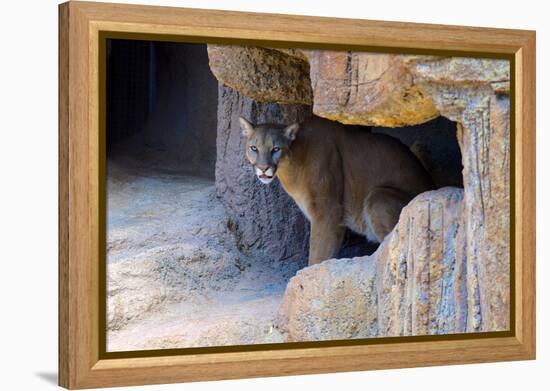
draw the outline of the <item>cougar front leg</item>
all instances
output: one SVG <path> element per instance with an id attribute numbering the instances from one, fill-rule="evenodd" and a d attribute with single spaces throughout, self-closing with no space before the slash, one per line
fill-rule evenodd
<path id="1" fill-rule="evenodd" d="M 313 265 L 334 257 L 339 250 L 342 243 L 345 230 L 345 228 L 341 222 L 328 219 L 320 217 L 322 218 L 311 218 L 311 228 L 309 252 L 309 266 Z"/>

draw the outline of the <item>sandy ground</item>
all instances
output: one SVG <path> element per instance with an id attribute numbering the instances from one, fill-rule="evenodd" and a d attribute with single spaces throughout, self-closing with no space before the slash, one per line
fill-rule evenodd
<path id="1" fill-rule="evenodd" d="M 242 254 L 237 248 L 228 227 L 227 215 L 215 194 L 214 179 L 189 175 L 181 171 L 147 167 L 140 163 L 120 158 L 108 162 L 107 296 L 108 304 L 108 351 L 175 348 L 281 342 L 283 338 L 275 326 L 275 319 L 287 282 L 302 265 L 272 261 L 263 254 Z"/>

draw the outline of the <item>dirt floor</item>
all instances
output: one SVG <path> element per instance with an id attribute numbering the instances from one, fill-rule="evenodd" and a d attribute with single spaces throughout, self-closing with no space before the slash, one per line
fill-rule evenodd
<path id="1" fill-rule="evenodd" d="M 155 166 L 121 156 L 108 161 L 107 205 L 108 213 L 107 251 L 108 351 L 117 351 L 282 342 L 284 336 L 275 327 L 275 320 L 287 282 L 304 265 L 274 261 L 264 254 L 242 254 L 237 248 L 228 227 L 228 220 L 222 205 L 215 196 L 214 179 L 204 176 L 195 176 L 178 169 L 167 169 L 165 164 Z"/>

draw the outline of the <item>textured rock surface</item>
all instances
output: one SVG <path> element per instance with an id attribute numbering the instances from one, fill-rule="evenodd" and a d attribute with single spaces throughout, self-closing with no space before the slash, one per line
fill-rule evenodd
<path id="1" fill-rule="evenodd" d="M 127 160 L 116 159 L 108 162 L 108 230 L 107 234 L 108 276 L 107 290 L 108 304 L 108 328 L 113 330 L 122 328 L 129 322 L 147 315 L 152 311 L 159 311 L 164 305 L 179 301 L 184 297 L 194 301 L 202 288 L 221 289 L 224 281 L 239 273 L 238 267 L 243 260 L 239 253 L 231 248 L 231 236 L 226 233 L 224 208 L 216 202 L 212 180 L 180 175 L 175 172 L 141 169 L 136 164 L 131 169 Z M 201 280 L 200 275 L 209 275 L 208 279 Z M 204 225 L 204 221 L 210 221 L 209 225 Z"/>
<path id="2" fill-rule="evenodd" d="M 466 231 L 466 244 L 468 275 L 474 278 L 468 278 L 470 296 L 468 326 L 468 331 L 506 330 L 509 326 L 510 306 L 510 157 L 509 96 L 484 94 L 474 100 L 471 93 L 463 97 L 478 104 L 468 106 L 461 116 L 460 121 L 463 125 L 459 140 L 463 151 L 465 196 L 463 217 Z"/>
<path id="3" fill-rule="evenodd" d="M 283 53 L 277 50 L 255 47 L 247 47 L 231 45 L 208 45 L 208 51 L 211 69 L 215 76 L 226 85 L 238 90 L 247 96 L 259 101 L 293 104 L 312 104 L 312 93 L 307 62 L 298 55 L 299 51 L 289 50 Z"/>
<path id="4" fill-rule="evenodd" d="M 379 336 L 389 336 L 456 333 L 465 332 L 465 315 L 467 311 L 467 295 L 465 291 L 466 261 L 464 250 L 464 234 L 461 218 L 463 190 L 456 188 L 446 188 L 419 195 L 403 210 L 398 224 L 379 249 L 372 257 L 377 266 L 379 303 Z"/>
<path id="5" fill-rule="evenodd" d="M 326 261 L 334 266 L 329 275 L 323 268 L 309 268 L 299 273 L 289 284 L 279 318 L 280 329 L 288 332 L 287 339 L 292 340 L 351 338 L 349 327 L 357 327 L 350 318 L 347 326 L 339 324 L 350 308 L 335 306 L 339 291 L 333 289 L 340 283 L 361 275 L 358 271 L 361 263 L 377 265 L 376 282 L 372 290 L 356 289 L 357 294 L 347 301 L 368 300 L 372 303 L 375 289 L 377 298 L 376 309 L 378 315 L 376 328 L 372 324 L 372 308 L 363 307 L 363 312 L 355 313 L 358 318 L 367 320 L 357 335 L 380 336 L 414 335 L 509 330 L 510 303 L 509 188 L 510 149 L 509 144 L 509 97 L 476 88 L 467 87 L 447 92 L 446 97 L 466 108 L 458 113 L 453 106 L 440 106 L 450 109 L 449 115 L 461 123 L 458 136 L 463 155 L 464 171 L 464 190 L 449 188 L 419 195 L 403 210 L 398 225 L 372 256 L 347 260 L 341 264 L 336 260 Z M 327 295 L 316 300 L 299 298 L 298 286 L 308 291 L 319 290 L 318 286 L 330 287 L 324 291 Z M 316 327 L 320 313 L 325 308 L 335 309 L 323 323 L 339 325 L 337 329 L 325 329 L 321 334 Z M 356 287 L 361 281 L 353 281 Z"/>
<path id="6" fill-rule="evenodd" d="M 430 92 L 430 86 L 443 85 L 459 88 L 467 86 L 485 86 L 492 91 L 503 93 L 508 91 L 510 78 L 508 61 L 453 57 L 449 58 L 426 56 L 395 55 L 357 52 L 307 51 L 307 55 L 310 63 L 310 77 L 312 82 L 314 99 L 313 112 L 317 115 L 345 123 L 391 127 L 420 124 L 427 121 L 445 112 L 449 108 L 438 105 L 437 98 Z M 459 102 L 449 103 L 456 106 Z"/>
<path id="7" fill-rule="evenodd" d="M 358 124 L 391 127 L 420 124 L 438 116 L 438 112 L 431 99 L 416 86 L 413 78 L 401 56 L 358 52 L 328 51 L 312 51 L 308 54 L 314 98 L 313 112 L 317 115 L 348 124 Z"/>
<path id="8" fill-rule="evenodd" d="M 352 259 L 337 259 L 329 260 L 315 266 L 302 269 L 290 280 L 285 293 L 284 301 L 279 311 L 278 325 L 290 341 L 326 340 L 336 339 L 365 338 L 378 335 L 378 300 L 376 262 L 367 258 L 363 263 Z"/>
<path id="9" fill-rule="evenodd" d="M 414 55 L 404 55 L 322 50 L 272 49 L 245 47 L 209 45 L 210 66 L 218 80 L 259 101 L 268 102 L 313 104 L 313 113 L 342 123 L 394 127 L 420 124 L 438 116 L 440 111 L 431 94 L 423 88 L 425 83 L 432 83 L 462 86 L 467 85 L 488 85 L 494 92 L 505 93 L 509 91 L 510 72 L 508 61 L 502 60 Z M 303 85 L 311 81 L 311 94 Z M 297 99 L 296 94 L 309 98 Z"/>
<path id="10" fill-rule="evenodd" d="M 464 192 L 448 189 L 420 196 L 412 202 L 402 215 L 398 226 L 372 257 L 330 262 L 301 271 L 289 285 L 279 319 L 281 329 L 287 330 L 289 340 L 345 338 L 363 335 L 404 335 L 505 330 L 509 329 L 510 265 L 510 210 L 509 206 L 510 166 L 509 92 L 510 70 L 508 61 L 496 60 L 307 50 L 302 52 L 307 59 L 313 95 L 313 112 L 317 115 L 345 123 L 391 127 L 418 124 L 440 115 L 458 123 L 457 136 L 462 155 Z M 360 311 L 350 303 L 373 303 L 373 288 L 377 293 L 377 319 L 374 327 L 370 310 Z M 353 275 L 372 281 L 360 262 L 376 264 L 376 282 L 373 286 L 360 279 L 354 279 Z M 364 321 L 358 327 L 353 319 L 343 320 L 348 311 Z M 348 299 L 343 301 L 341 284 L 351 286 Z M 299 59 L 298 54 L 280 52 Z M 340 308 L 335 303 L 344 303 Z"/>

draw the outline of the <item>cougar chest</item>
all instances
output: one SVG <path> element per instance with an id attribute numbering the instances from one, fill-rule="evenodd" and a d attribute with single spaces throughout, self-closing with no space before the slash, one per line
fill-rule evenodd
<path id="1" fill-rule="evenodd" d="M 311 220 L 310 215 L 307 208 L 310 203 L 309 202 L 307 194 L 303 190 L 303 185 L 300 185 L 300 179 L 296 172 L 290 172 L 284 168 L 279 170 L 278 175 L 280 182 L 284 189 L 291 197 L 308 220 Z"/>

